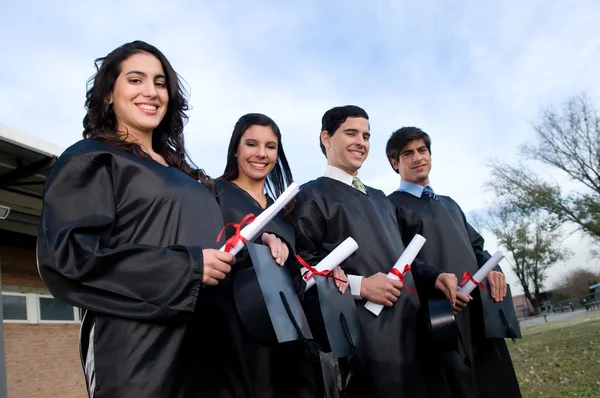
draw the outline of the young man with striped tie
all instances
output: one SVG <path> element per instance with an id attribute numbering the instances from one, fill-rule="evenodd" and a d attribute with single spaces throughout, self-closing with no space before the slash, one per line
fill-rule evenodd
<path id="1" fill-rule="evenodd" d="M 425 237 L 428 241 L 418 255 L 419 259 L 441 272 L 451 273 L 460 278 L 464 271 L 473 274 L 492 256 L 483 249 L 484 241 L 480 234 L 472 228 L 458 204 L 451 197 L 435 194 L 428 177 L 432 167 L 431 150 L 431 140 L 428 134 L 416 127 L 404 127 L 391 134 L 386 147 L 386 154 L 391 166 L 401 177 L 400 188 L 389 196 L 389 200 L 395 205 L 399 223 L 403 224 L 402 234 L 406 243 L 417 233 Z M 437 381 L 438 385 L 447 384 L 454 398 L 504 397 L 511 398 L 521 396 L 509 353 L 503 339 L 490 339 L 485 336 L 482 306 L 503 300 L 507 291 L 505 277 L 499 267 L 488 275 L 489 291 L 476 290 L 468 297 L 456 292 L 457 306 L 464 308 L 455 318 L 463 341 L 460 354 L 453 352 L 441 354 L 437 357 L 444 370 L 445 377 Z M 419 289 L 421 299 L 435 298 L 437 293 L 426 289 Z M 417 287 L 421 286 L 419 278 L 415 276 Z"/>

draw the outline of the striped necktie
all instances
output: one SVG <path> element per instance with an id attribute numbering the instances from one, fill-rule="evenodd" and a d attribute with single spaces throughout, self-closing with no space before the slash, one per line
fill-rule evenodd
<path id="1" fill-rule="evenodd" d="M 426 196 L 434 200 L 438 200 L 438 196 L 436 195 L 431 187 L 427 185 L 427 186 L 424 187 L 421 197 L 425 197 Z"/>
<path id="2" fill-rule="evenodd" d="M 364 194 L 367 194 L 366 188 L 359 178 L 358 177 L 354 177 L 352 181 L 352 187 L 353 187 L 358 190 Z"/>

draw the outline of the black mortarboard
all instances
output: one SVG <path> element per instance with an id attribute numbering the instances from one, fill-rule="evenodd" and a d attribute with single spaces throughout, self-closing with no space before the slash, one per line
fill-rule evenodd
<path id="1" fill-rule="evenodd" d="M 489 292 L 489 285 L 486 279 L 483 282 L 485 289 L 480 291 L 482 301 L 483 317 L 485 328 L 485 336 L 488 338 L 522 338 L 520 327 L 516 314 L 513 303 L 510 285 L 507 283 L 507 293 L 502 302 L 496 302 L 491 296 Z"/>
<path id="2" fill-rule="evenodd" d="M 434 299 L 428 301 L 429 317 L 429 324 L 430 338 L 433 348 L 437 351 L 456 351 L 458 347 L 458 329 L 450 301 L 447 299 Z"/>
<path id="3" fill-rule="evenodd" d="M 312 340 L 312 334 L 295 290 L 292 279 L 287 269 L 278 265 L 267 246 L 248 242 L 246 245 L 254 267 L 239 271 L 234 278 L 234 296 L 237 309 L 241 319 L 248 332 L 259 342 L 265 346 L 306 338 Z"/>
<path id="4" fill-rule="evenodd" d="M 343 295 L 338 289 L 335 283 L 334 279 L 327 277 L 315 276 L 316 286 L 319 299 L 321 313 L 324 323 L 330 348 L 334 358 L 349 357 L 360 354 L 360 329 L 356 305 L 348 288 Z"/>

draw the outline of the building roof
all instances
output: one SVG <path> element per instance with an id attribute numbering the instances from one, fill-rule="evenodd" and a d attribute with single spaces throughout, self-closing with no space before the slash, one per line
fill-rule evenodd
<path id="1" fill-rule="evenodd" d="M 58 156 L 62 153 L 64 149 L 54 144 L 4 125 L 0 124 L 0 206 L 9 207 L 10 211 L 6 219 L 0 219 L 0 229 L 4 229 L 33 235 L 37 234 L 37 226 L 41 212 L 41 200 L 45 181 L 51 168 Z"/>

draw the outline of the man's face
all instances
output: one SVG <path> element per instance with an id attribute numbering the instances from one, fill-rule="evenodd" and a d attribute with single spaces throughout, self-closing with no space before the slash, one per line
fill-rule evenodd
<path id="1" fill-rule="evenodd" d="M 330 137 L 325 131 L 321 133 L 321 140 L 326 149 L 328 164 L 336 167 L 345 171 L 351 175 L 356 176 L 360 168 L 368 155 L 370 147 L 370 132 L 369 123 L 367 119 L 360 117 L 348 117 Z"/>
<path id="2" fill-rule="evenodd" d="M 390 159 L 393 167 L 398 171 L 403 181 L 415 183 L 423 186 L 429 183 L 429 179 L 428 177 L 431 170 L 431 156 L 423 139 L 419 139 L 410 142 L 400 151 L 398 159 Z"/>

